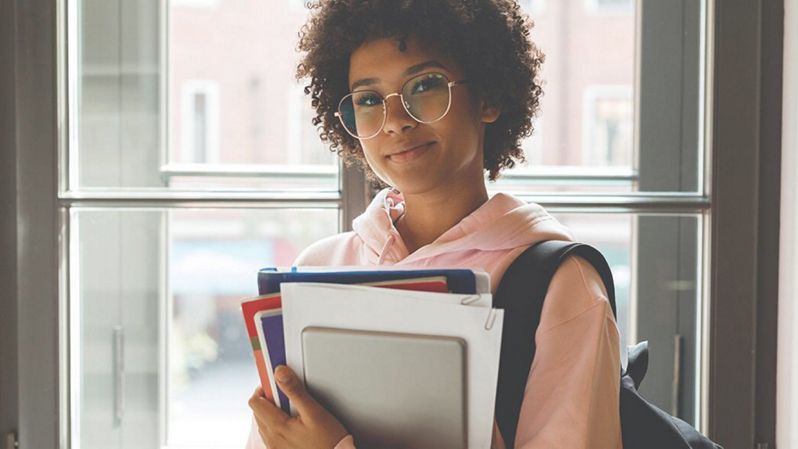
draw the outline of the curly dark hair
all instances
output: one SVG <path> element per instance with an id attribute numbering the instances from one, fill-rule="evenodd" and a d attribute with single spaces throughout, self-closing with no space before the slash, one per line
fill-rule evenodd
<path id="1" fill-rule="evenodd" d="M 516 0 L 317 0 L 306 5 L 311 11 L 310 17 L 299 33 L 298 49 L 304 55 L 297 69 L 297 78 L 311 81 L 303 90 L 311 97 L 316 114 L 312 122 L 319 130 L 322 142 L 329 144 L 330 150 L 339 154 L 348 166 L 357 165 L 363 167 L 371 180 L 376 180 L 367 164 L 359 141 L 348 134 L 334 115 L 341 98 L 349 93 L 348 82 L 350 56 L 361 44 L 383 38 L 398 38 L 400 51 L 404 51 L 404 38 L 413 37 L 426 44 L 435 43 L 435 48 L 459 62 L 475 92 L 487 102 L 500 108 L 500 118 L 485 127 L 484 169 L 489 171 L 489 179 L 494 182 L 502 169 L 515 167 L 516 161 L 525 161 L 520 141 L 533 133 L 532 118 L 538 113 L 542 91 L 539 75 L 544 56 L 530 39 L 532 20 L 522 12 Z"/>

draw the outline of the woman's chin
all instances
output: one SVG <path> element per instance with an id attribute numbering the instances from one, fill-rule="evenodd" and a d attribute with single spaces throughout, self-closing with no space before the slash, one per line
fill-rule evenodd
<path id="1" fill-rule="evenodd" d="M 394 177 L 395 182 L 388 185 L 392 186 L 404 195 L 417 195 L 437 190 L 443 183 L 434 177 L 428 176 L 411 176 L 406 177 Z"/>

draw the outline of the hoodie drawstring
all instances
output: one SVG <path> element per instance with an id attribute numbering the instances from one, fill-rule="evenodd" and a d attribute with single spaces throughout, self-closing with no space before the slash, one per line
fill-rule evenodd
<path id="1" fill-rule="evenodd" d="M 380 252 L 379 258 L 377 264 L 378 265 L 382 265 L 383 262 L 388 249 L 389 249 L 390 245 L 395 241 L 395 236 L 392 234 L 390 234 L 386 242 Z"/>

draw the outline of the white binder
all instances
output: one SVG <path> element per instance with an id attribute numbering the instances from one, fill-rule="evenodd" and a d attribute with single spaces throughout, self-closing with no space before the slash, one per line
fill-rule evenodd
<path id="1" fill-rule="evenodd" d="M 363 286 L 308 283 L 291 283 L 282 285 L 283 313 L 287 363 L 301 378 L 305 379 L 305 360 L 302 337 L 304 331 L 315 328 L 324 328 L 441 337 L 459 339 L 465 344 L 465 405 L 467 448 L 483 449 L 490 446 L 494 419 L 494 411 L 503 319 L 503 311 L 491 308 L 491 295 L 446 294 L 383 289 Z M 407 407 L 404 418 L 394 420 L 407 422 L 420 412 L 419 408 Z M 369 382 L 370 372 L 353 372 L 351 376 L 364 376 L 361 382 Z M 372 414 L 389 413 L 376 403 Z M 441 370 L 438 374 L 442 376 L 452 376 L 451 370 Z M 398 429 L 411 435 L 414 429 Z M 386 358 L 388 365 L 396 362 Z M 425 376 L 435 375 L 428 372 Z"/>

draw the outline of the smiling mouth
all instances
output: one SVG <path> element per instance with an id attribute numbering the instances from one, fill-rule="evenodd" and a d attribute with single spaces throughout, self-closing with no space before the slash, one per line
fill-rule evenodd
<path id="1" fill-rule="evenodd" d="M 386 156 L 386 158 L 394 162 L 408 162 L 426 153 L 435 142 L 428 142 L 423 144 L 422 144 L 404 151 Z"/>

